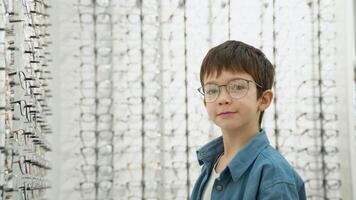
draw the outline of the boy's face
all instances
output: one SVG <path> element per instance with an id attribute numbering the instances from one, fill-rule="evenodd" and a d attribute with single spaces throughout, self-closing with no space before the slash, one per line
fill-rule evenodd
<path id="1" fill-rule="evenodd" d="M 258 130 L 259 126 L 259 116 L 261 111 L 266 109 L 269 105 L 271 101 L 273 95 L 271 90 L 266 90 L 258 100 L 257 97 L 257 90 L 256 86 L 253 82 L 249 82 L 248 89 L 246 95 L 238 99 L 234 98 L 227 92 L 226 87 L 220 87 L 220 93 L 216 100 L 212 102 L 203 102 L 206 108 L 210 119 L 218 126 L 222 129 L 231 131 L 252 130 Z M 208 83 L 213 83 L 217 85 L 224 85 L 228 84 L 232 80 L 241 78 L 244 79 L 254 81 L 251 75 L 245 72 L 231 72 L 223 70 L 220 76 L 216 78 L 216 74 L 204 78 L 204 85 Z"/>

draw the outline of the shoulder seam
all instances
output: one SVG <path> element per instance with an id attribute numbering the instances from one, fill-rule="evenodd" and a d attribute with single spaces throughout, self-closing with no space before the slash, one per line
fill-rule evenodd
<path id="1" fill-rule="evenodd" d="M 273 183 L 272 183 L 264 188 L 265 189 L 261 190 L 261 194 L 262 193 L 274 186 L 278 184 L 283 184 L 294 185 L 295 187 L 295 184 L 289 181 L 285 180 L 280 180 L 278 181 L 277 181 Z"/>
<path id="2" fill-rule="evenodd" d="M 296 185 L 292 180 L 284 179 L 279 179 L 281 180 L 276 180 L 272 183 L 271 183 L 265 187 L 263 188 L 262 188 L 261 192 L 263 192 L 272 187 L 278 184 L 283 184 L 283 183 L 296 186 Z M 271 158 L 266 156 L 264 152 L 266 150 L 271 146 L 267 146 L 261 153 L 261 156 L 269 161 L 269 163 L 271 163 L 274 167 L 275 165 L 275 164 Z M 293 172 L 293 177 L 295 176 Z"/>

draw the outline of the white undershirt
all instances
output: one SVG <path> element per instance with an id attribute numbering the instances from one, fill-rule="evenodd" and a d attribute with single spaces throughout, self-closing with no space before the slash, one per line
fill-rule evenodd
<path id="1" fill-rule="evenodd" d="M 212 170 L 212 172 L 206 185 L 204 190 L 202 200 L 211 200 L 211 196 L 213 185 L 215 181 L 215 179 L 219 177 L 220 173 L 216 173 L 215 168 L 220 159 L 221 155 L 215 164 Z"/>

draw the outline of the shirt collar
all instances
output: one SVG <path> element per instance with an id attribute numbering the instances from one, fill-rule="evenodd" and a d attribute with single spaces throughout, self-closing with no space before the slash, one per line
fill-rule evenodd
<path id="1" fill-rule="evenodd" d="M 223 139 L 221 135 L 220 137 L 216 138 L 202 147 L 196 151 L 199 164 L 201 165 L 203 164 L 207 164 L 213 162 L 224 150 L 223 143 Z"/>
<path id="2" fill-rule="evenodd" d="M 238 180 L 249 167 L 257 157 L 264 148 L 269 145 L 268 139 L 264 129 L 261 129 L 256 135 L 255 137 L 251 139 L 249 143 L 244 146 L 234 157 L 230 162 L 227 167 L 229 169 L 231 176 L 234 181 Z M 202 147 L 197 151 L 197 155 L 200 166 L 205 163 L 211 165 L 209 164 L 213 164 L 221 153 L 224 151 L 222 135 Z"/>

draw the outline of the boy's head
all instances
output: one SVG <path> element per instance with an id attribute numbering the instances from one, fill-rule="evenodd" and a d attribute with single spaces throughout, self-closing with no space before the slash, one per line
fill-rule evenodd
<path id="1" fill-rule="evenodd" d="M 202 87 L 201 92 L 206 93 L 205 89 L 211 88 L 211 82 L 218 93 L 215 100 L 207 99 L 207 95 L 205 94 L 204 105 L 215 103 L 219 107 L 218 105 L 226 107 L 229 102 L 237 101 L 238 104 L 242 102 L 244 98 L 249 101 L 248 99 L 255 89 L 255 101 L 260 102 L 266 97 L 270 98 L 268 104 L 258 108 L 258 125 L 261 125 L 264 110 L 268 107 L 273 95 L 271 91 L 273 84 L 275 71 L 273 66 L 263 53 L 258 49 L 239 41 L 229 40 L 209 50 L 202 63 L 200 74 L 200 79 Z M 241 83 L 246 82 L 245 86 L 242 87 L 238 84 L 242 81 L 232 81 L 228 79 L 237 79 L 235 78 L 249 80 Z M 240 96 L 231 91 L 238 91 L 233 88 L 242 88 L 246 86 L 248 88 L 244 90 L 240 89 L 237 89 L 245 92 Z M 217 108 L 214 110 L 222 111 L 222 108 Z M 222 85 L 227 85 L 224 91 Z M 240 107 L 247 106 L 241 103 Z M 227 91 L 230 95 L 225 95 Z M 215 86 L 220 86 L 219 89 Z M 222 99 L 226 97 L 227 99 Z"/>

